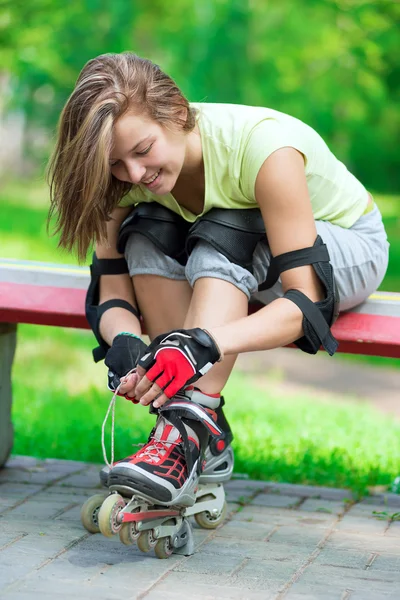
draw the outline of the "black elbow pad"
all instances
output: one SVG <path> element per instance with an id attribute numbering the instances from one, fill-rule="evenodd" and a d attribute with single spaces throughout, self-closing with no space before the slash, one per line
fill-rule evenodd
<path id="1" fill-rule="evenodd" d="M 99 305 L 100 281 L 101 275 L 114 275 L 128 273 L 128 269 L 125 258 L 111 259 L 98 259 L 95 253 L 93 255 L 93 261 L 90 267 L 91 279 L 86 297 L 85 310 L 87 320 L 99 344 L 97 348 L 93 349 L 93 357 L 95 362 L 102 360 L 110 347 L 100 334 L 99 326 L 102 315 L 110 308 L 117 307 L 126 309 L 139 318 L 139 313 L 136 308 L 126 301 L 121 299 L 111 299 Z"/>
<path id="2" fill-rule="evenodd" d="M 308 265 L 312 266 L 323 286 L 325 291 L 325 298 L 314 303 L 304 294 L 298 290 L 293 289 L 286 292 L 283 296 L 295 303 L 303 313 L 303 328 L 304 336 L 293 342 L 303 351 L 312 354 L 316 354 L 321 346 L 332 356 L 338 348 L 338 343 L 332 334 L 330 328 L 337 319 L 339 312 L 339 295 L 328 251 L 320 236 L 317 236 L 314 246 L 286 253 L 272 258 L 266 281 L 260 286 L 260 290 L 268 289 L 274 285 L 281 273 L 292 268 Z"/>

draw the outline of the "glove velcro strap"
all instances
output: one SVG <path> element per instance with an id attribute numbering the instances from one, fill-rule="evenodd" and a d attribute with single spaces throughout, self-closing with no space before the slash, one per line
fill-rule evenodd
<path id="1" fill-rule="evenodd" d="M 327 323 L 317 305 L 310 300 L 307 296 L 298 290 L 290 290 L 285 293 L 284 297 L 290 300 L 297 305 L 302 312 L 305 318 L 311 326 L 320 343 L 327 352 L 332 356 L 336 351 L 339 345 L 337 341 L 333 336 Z"/>
<path id="2" fill-rule="evenodd" d="M 315 244 L 311 247 L 309 247 L 284 253 L 272 258 L 268 271 L 266 280 L 259 287 L 259 291 L 262 291 L 271 288 L 277 281 L 281 273 L 287 270 L 320 262 L 329 262 L 330 258 L 328 250 L 325 244 L 323 244 L 320 236 L 317 236 Z"/>

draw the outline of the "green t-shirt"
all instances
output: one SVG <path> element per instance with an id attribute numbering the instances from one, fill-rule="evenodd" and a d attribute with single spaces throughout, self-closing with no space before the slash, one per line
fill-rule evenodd
<path id="1" fill-rule="evenodd" d="M 332 153 L 321 137 L 310 127 L 298 119 L 269 108 L 224 104 L 194 103 L 190 105 L 197 110 L 197 121 L 201 136 L 205 175 L 205 200 L 203 214 L 215 207 L 233 209 L 253 208 L 257 206 L 254 192 L 256 177 L 264 161 L 278 148 L 293 147 L 305 156 L 305 173 L 313 212 L 315 220 L 325 220 L 349 229 L 363 213 L 368 203 L 368 194 L 364 187 Z M 121 201 L 120 206 L 126 206 L 143 202 L 158 202 L 180 215 L 189 222 L 193 222 L 202 215 L 195 215 L 178 204 L 172 194 L 158 196 L 139 184 Z"/>

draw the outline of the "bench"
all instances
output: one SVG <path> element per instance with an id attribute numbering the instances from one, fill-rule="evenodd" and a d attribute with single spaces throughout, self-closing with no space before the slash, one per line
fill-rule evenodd
<path id="1" fill-rule="evenodd" d="M 11 369 L 15 351 L 17 324 L 24 323 L 89 329 L 85 316 L 84 302 L 89 280 L 89 269 L 85 267 L 3 259 L 0 259 L 0 466 L 5 462 L 12 443 L 12 428 L 10 418 L 12 396 L 11 387 Z M 400 358 L 400 293 L 395 293 L 378 291 L 370 296 L 366 302 L 354 309 L 340 315 L 332 330 L 339 343 L 339 352 Z M 262 306 L 251 302 L 249 310 L 253 312 Z"/>

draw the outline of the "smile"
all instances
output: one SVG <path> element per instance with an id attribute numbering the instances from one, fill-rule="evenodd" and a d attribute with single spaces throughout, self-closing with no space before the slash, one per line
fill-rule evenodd
<path id="1" fill-rule="evenodd" d="M 158 176 L 160 172 L 160 170 L 156 172 L 150 179 L 146 180 L 142 180 L 143 183 L 147 185 L 151 184 Z"/>

